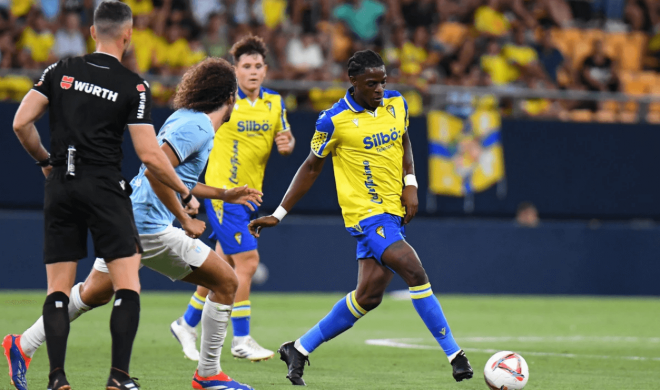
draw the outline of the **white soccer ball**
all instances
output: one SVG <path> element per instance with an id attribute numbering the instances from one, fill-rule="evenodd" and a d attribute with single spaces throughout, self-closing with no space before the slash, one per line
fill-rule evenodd
<path id="1" fill-rule="evenodd" d="M 487 362 L 484 369 L 484 376 L 486 383 L 491 390 L 520 390 L 524 388 L 527 383 L 529 376 L 528 366 L 523 357 L 516 353 L 509 351 L 501 351 L 494 354 Z"/>

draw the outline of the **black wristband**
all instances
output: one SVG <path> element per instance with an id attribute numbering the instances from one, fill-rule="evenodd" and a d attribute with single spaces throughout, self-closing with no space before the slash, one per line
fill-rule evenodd
<path id="1" fill-rule="evenodd" d="M 39 161 L 38 160 L 35 164 L 41 167 L 46 167 L 51 165 L 50 160 L 50 156 L 49 158 Z"/>
<path id="2" fill-rule="evenodd" d="M 184 206 L 188 205 L 188 204 L 192 199 L 193 196 L 191 192 L 190 191 L 189 195 L 184 198 L 182 198 L 182 202 Z"/>

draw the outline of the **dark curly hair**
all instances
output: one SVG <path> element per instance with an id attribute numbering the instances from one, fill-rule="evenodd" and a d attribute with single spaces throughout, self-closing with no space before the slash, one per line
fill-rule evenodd
<path id="1" fill-rule="evenodd" d="M 245 54 L 251 55 L 254 54 L 260 54 L 263 58 L 265 60 L 268 51 L 266 45 L 261 37 L 252 35 L 245 36 L 234 44 L 231 49 L 229 53 L 233 56 L 234 63 L 237 63 L 240 57 Z"/>
<path id="2" fill-rule="evenodd" d="M 174 108 L 177 109 L 183 108 L 206 113 L 213 112 L 229 101 L 236 92 L 237 88 L 237 82 L 233 67 L 229 62 L 221 58 L 209 57 L 191 68 L 184 74 L 175 94 L 174 101 Z"/>
<path id="3" fill-rule="evenodd" d="M 384 66 L 384 62 L 379 54 L 373 51 L 369 50 L 365 50 L 356 52 L 348 61 L 348 73 L 349 77 L 357 76 L 364 73 L 367 68 L 376 68 Z"/>

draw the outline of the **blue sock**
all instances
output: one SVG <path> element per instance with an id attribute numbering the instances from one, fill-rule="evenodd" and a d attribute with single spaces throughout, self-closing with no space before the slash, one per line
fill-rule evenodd
<path id="1" fill-rule="evenodd" d="M 433 294 L 430 283 L 419 286 L 409 288 L 413 305 L 420 316 L 433 336 L 441 346 L 447 356 L 449 356 L 461 350 L 453 337 L 447 321 L 444 315 L 440 304 L 438 300 Z"/>
<path id="2" fill-rule="evenodd" d="M 202 312 L 206 298 L 201 296 L 196 292 L 195 292 L 191 298 L 186 311 L 183 317 L 185 321 L 190 327 L 195 328 L 201 320 Z"/>
<path id="3" fill-rule="evenodd" d="M 242 337 L 250 335 L 251 303 L 248 299 L 247 301 L 235 302 L 231 317 L 232 324 L 233 328 L 233 333 L 234 337 Z"/>
<path id="4" fill-rule="evenodd" d="M 368 312 L 357 303 L 355 296 L 355 291 L 353 291 L 336 303 L 330 312 L 318 323 L 305 334 L 295 342 L 295 347 L 303 354 L 308 355 L 316 349 L 321 344 L 337 336 L 352 327 L 355 322 Z"/>

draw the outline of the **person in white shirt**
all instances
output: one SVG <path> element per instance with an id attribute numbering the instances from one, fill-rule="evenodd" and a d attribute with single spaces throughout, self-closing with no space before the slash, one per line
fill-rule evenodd
<path id="1" fill-rule="evenodd" d="M 72 12 L 67 12 L 64 18 L 64 28 L 58 30 L 55 36 L 55 40 L 54 51 L 57 57 L 63 59 L 61 58 L 80 56 L 86 54 L 87 52 L 85 40 L 80 30 L 80 18 L 79 14 Z"/>

